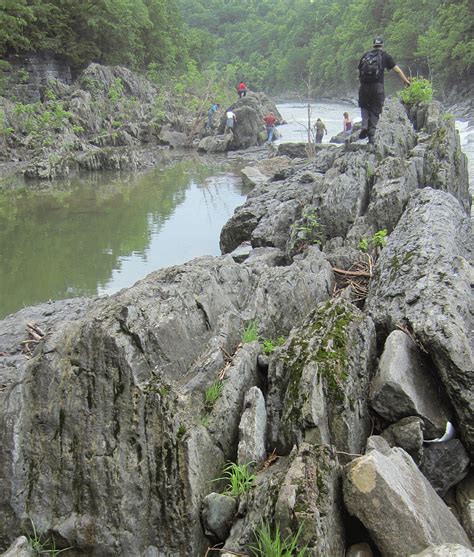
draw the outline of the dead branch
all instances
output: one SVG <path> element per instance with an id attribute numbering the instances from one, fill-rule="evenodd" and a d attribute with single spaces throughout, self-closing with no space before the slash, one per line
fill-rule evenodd
<path id="1" fill-rule="evenodd" d="M 266 469 L 279 459 L 279 457 L 276 453 L 276 449 L 274 449 L 272 453 L 269 455 L 267 457 L 262 466 L 262 470 L 264 470 Z"/>
<path id="2" fill-rule="evenodd" d="M 358 271 L 344 270 L 336 268 L 331 269 L 336 273 L 349 276 L 359 276 L 364 277 L 371 278 L 372 275 L 369 272 L 365 271 Z"/>
<path id="3" fill-rule="evenodd" d="M 237 556 L 238 557 L 248 557 L 248 554 L 245 554 L 232 551 L 232 550 L 220 548 L 216 546 L 212 546 L 214 547 L 209 547 L 206 552 L 204 557 L 208 556 L 210 551 L 217 551 L 222 553 L 226 553 Z"/>
<path id="4" fill-rule="evenodd" d="M 35 323 L 27 323 L 27 328 L 32 330 L 42 337 L 46 336 L 45 335 L 45 334 L 39 326 Z"/>

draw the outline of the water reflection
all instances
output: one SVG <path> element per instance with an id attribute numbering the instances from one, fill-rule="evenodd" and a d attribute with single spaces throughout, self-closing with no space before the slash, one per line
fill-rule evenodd
<path id="1" fill-rule="evenodd" d="M 231 172 L 222 172 L 222 164 L 209 165 L 197 160 L 187 160 L 139 176 L 130 174 L 101 173 L 66 181 L 58 181 L 46 190 L 34 191 L 24 189 L 0 195 L 0 318 L 23 307 L 44 301 L 82 295 L 110 293 L 133 283 L 155 269 L 185 261 L 199 255 L 220 253 L 218 243 L 220 230 L 237 205 L 243 202 L 240 180 Z"/>

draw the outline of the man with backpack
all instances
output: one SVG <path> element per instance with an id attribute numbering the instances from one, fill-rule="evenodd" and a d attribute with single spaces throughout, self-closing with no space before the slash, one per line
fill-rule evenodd
<path id="1" fill-rule="evenodd" d="M 385 100 L 384 85 L 384 71 L 394 70 L 400 78 L 406 85 L 410 85 L 410 81 L 388 53 L 383 50 L 384 41 L 382 37 L 376 37 L 373 42 L 373 49 L 365 53 L 360 60 L 358 65 L 360 82 L 359 97 L 359 107 L 361 108 L 362 128 L 359 137 L 361 139 L 368 138 L 370 144 L 373 144 L 374 140 L 375 129 Z"/>

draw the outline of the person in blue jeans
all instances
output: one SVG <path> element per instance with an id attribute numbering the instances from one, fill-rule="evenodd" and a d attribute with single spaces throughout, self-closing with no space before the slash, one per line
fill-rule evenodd
<path id="1" fill-rule="evenodd" d="M 272 143 L 273 139 L 273 135 L 277 121 L 277 119 L 272 111 L 269 114 L 265 116 L 263 120 L 265 124 L 266 128 L 267 138 L 267 143 Z"/>

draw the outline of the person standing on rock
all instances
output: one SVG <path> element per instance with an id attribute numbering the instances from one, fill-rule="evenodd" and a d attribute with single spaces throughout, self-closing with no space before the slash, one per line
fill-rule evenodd
<path id="1" fill-rule="evenodd" d="M 352 120 L 349 115 L 348 112 L 344 112 L 343 115 L 343 132 L 344 132 L 346 136 L 350 136 L 352 132 L 353 123 Z"/>
<path id="2" fill-rule="evenodd" d="M 375 131 L 384 102 L 385 98 L 384 87 L 384 74 L 385 70 L 389 71 L 393 69 L 399 77 L 406 85 L 410 85 L 410 81 L 396 64 L 392 56 L 383 50 L 384 42 L 383 37 L 376 37 L 373 42 L 373 49 L 365 53 L 360 60 L 358 65 L 360 85 L 359 92 L 359 106 L 361 109 L 362 127 L 359 137 L 361 139 L 368 138 L 370 144 L 373 144 L 374 140 Z"/>
<path id="3" fill-rule="evenodd" d="M 207 122 L 205 126 L 206 129 L 212 129 L 214 122 L 214 114 L 219 110 L 220 106 L 218 103 L 214 103 L 209 109 L 207 114 L 208 118 Z"/>
<path id="4" fill-rule="evenodd" d="M 240 81 L 239 86 L 238 84 L 237 90 L 239 97 L 240 98 L 245 97 L 247 92 L 247 88 L 246 84 L 242 81 Z"/>
<path id="5" fill-rule="evenodd" d="M 323 121 L 319 118 L 315 122 L 314 126 L 315 134 L 315 143 L 320 144 L 322 143 L 322 141 L 324 134 L 327 134 L 327 130 L 325 125 Z"/>
<path id="6" fill-rule="evenodd" d="M 266 115 L 263 119 L 264 122 L 266 127 L 267 138 L 267 142 L 268 144 L 272 143 L 273 139 L 273 136 L 277 119 L 272 111 L 270 113 Z"/>
<path id="7" fill-rule="evenodd" d="M 234 129 L 234 125 L 237 121 L 235 113 L 229 108 L 226 112 L 226 123 L 224 131 L 224 135 L 225 134 L 229 131 L 233 133 Z"/>

